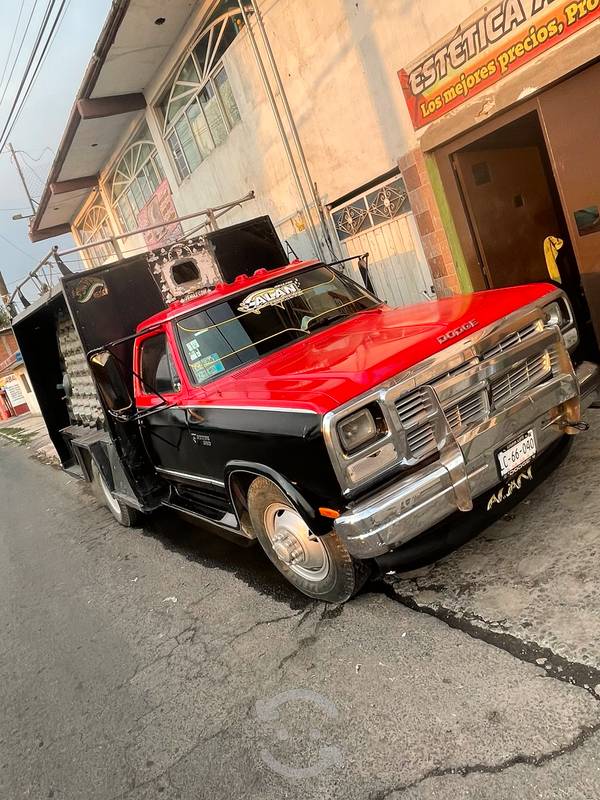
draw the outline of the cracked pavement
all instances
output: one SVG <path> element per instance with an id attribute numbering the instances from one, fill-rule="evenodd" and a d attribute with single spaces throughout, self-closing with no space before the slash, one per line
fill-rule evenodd
<path id="1" fill-rule="evenodd" d="M 289 589 L 258 549 L 242 549 L 172 515 L 157 514 L 136 531 L 120 528 L 85 488 L 65 474 L 28 458 L 25 449 L 0 443 L 0 637 L 0 797 L 63 800 L 190 800 L 197 798 L 416 800 L 536 798 L 590 800 L 600 795 L 600 616 L 597 572 L 600 415 L 594 431 L 579 438 L 566 464 L 521 507 L 435 567 L 382 585 L 370 585 L 358 598 L 342 607 L 312 602 Z"/>

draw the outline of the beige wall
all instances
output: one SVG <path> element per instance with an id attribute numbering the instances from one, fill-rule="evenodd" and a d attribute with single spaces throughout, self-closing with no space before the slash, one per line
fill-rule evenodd
<path id="1" fill-rule="evenodd" d="M 477 6 L 477 2 L 453 2 L 450 8 L 432 6 L 424 12 L 420 3 L 384 3 L 379 0 L 357 3 L 346 0 L 303 0 L 278 0 L 259 3 L 311 171 L 323 202 L 327 204 L 398 166 L 400 157 L 416 148 L 417 139 L 404 102 L 397 71 Z M 180 215 L 228 202 L 254 189 L 257 200 L 233 212 L 225 219 L 230 223 L 257 214 L 269 214 L 284 235 L 295 232 L 293 222 L 300 211 L 301 205 L 246 31 L 242 31 L 227 52 L 224 59 L 242 120 L 219 147 L 186 179 L 179 181 L 163 138 L 159 118 L 155 108 L 187 48 L 196 38 L 196 25 L 190 25 L 186 39 L 182 39 L 146 91 L 148 108 L 145 114 L 173 192 L 175 204 Z M 307 235 L 294 236 L 294 246 L 301 256 L 313 256 Z M 145 247 L 140 237 L 127 241 L 127 249 Z"/>
<path id="2" fill-rule="evenodd" d="M 25 367 L 24 365 L 17 365 L 13 370 L 14 375 L 16 376 L 26 402 L 31 413 L 37 414 L 41 413 L 37 399 L 31 387 L 31 383 Z"/>
<path id="3" fill-rule="evenodd" d="M 449 0 L 445 3 L 371 0 L 302 0 L 258 0 L 314 181 L 325 205 L 398 166 L 420 167 L 419 144 L 431 136 L 431 127 L 445 127 L 452 121 L 444 119 L 416 134 L 410 121 L 397 73 L 482 7 L 480 0 Z M 145 91 L 149 108 L 128 129 L 104 174 L 105 180 L 124 145 L 144 116 L 155 141 L 180 215 L 229 202 L 254 189 L 257 199 L 223 218 L 224 225 L 258 214 L 270 214 L 283 237 L 289 238 L 300 257 L 314 256 L 307 233 L 299 233 L 294 224 L 302 208 L 249 41 L 248 31 L 242 31 L 223 58 L 240 112 L 241 122 L 192 174 L 180 182 L 163 138 L 156 106 L 198 34 L 207 3 L 198 3 L 196 15 Z M 427 258 L 435 283 L 454 290 L 459 287 L 445 235 L 436 207 L 431 208 L 431 190 L 424 168 L 411 201 L 419 206 L 414 213 L 424 215 L 418 227 L 425 242 Z M 122 245 L 127 254 L 144 248 L 142 237 L 131 238 Z M 532 92 L 531 64 L 510 80 L 525 81 Z M 569 42 L 556 48 L 571 47 Z"/>
<path id="4" fill-rule="evenodd" d="M 400 157 L 415 148 L 417 140 L 404 102 L 397 71 L 476 8 L 478 3 L 464 0 L 447 4 L 415 3 L 370 1 L 357 3 L 346 0 L 306 0 L 300 4 L 291 0 L 261 3 L 265 24 L 312 174 L 324 203 L 328 203 L 397 166 Z M 246 31 L 241 33 L 227 52 L 225 62 L 242 119 L 225 143 L 211 153 L 195 172 L 179 184 L 171 170 L 171 183 L 177 208 L 183 214 L 230 200 L 254 188 L 257 196 L 254 213 L 269 213 L 277 223 L 296 213 L 300 207 L 286 158 L 254 59 Z M 234 215 L 240 218 L 248 216 L 248 206 Z M 161 153 L 166 162 L 171 159 L 165 148 Z"/>
<path id="5" fill-rule="evenodd" d="M 407 185 L 429 268 L 438 291 L 458 290 L 459 283 L 448 242 L 421 153 L 535 92 L 586 58 L 597 43 L 597 24 L 577 34 L 433 124 L 414 133 L 397 74 L 483 6 L 481 0 L 449 0 L 441 4 L 428 0 L 360 0 L 258 0 L 314 181 L 325 205 L 398 166 L 411 173 Z M 257 198 L 223 218 L 223 225 L 260 214 L 270 214 L 283 238 L 288 238 L 300 257 L 314 256 L 308 235 L 299 231 L 301 204 L 250 45 L 248 31 L 242 31 L 223 58 L 242 118 L 227 138 L 190 176 L 180 182 L 164 141 L 156 106 L 199 32 L 208 3 L 198 2 L 196 14 L 145 91 L 149 108 L 129 127 L 103 176 L 105 180 L 128 139 L 145 116 L 171 186 L 177 211 L 183 215 L 231 201 L 254 189 Z M 142 237 L 132 237 L 122 245 L 126 255 L 145 248 Z M 190 231 L 197 223 L 191 222 L 184 227 Z"/>

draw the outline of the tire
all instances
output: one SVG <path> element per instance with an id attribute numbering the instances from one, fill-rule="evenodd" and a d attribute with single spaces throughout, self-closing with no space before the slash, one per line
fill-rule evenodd
<path id="1" fill-rule="evenodd" d="M 248 507 L 253 529 L 264 551 L 279 572 L 296 588 L 304 594 L 314 599 L 334 603 L 345 602 L 357 593 L 367 581 L 371 571 L 369 563 L 353 559 L 340 539 L 334 532 L 318 537 L 313 534 L 284 493 L 270 480 L 260 477 L 254 480 L 248 491 Z"/>
<path id="2" fill-rule="evenodd" d="M 129 507 L 113 496 L 95 462 L 92 462 L 92 468 L 94 493 L 97 500 L 107 508 L 119 524 L 125 527 L 135 527 L 139 522 L 142 514 L 136 509 Z"/>

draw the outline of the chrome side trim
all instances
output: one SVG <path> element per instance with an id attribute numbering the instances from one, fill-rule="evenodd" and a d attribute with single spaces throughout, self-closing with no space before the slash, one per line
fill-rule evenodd
<path id="1" fill-rule="evenodd" d="M 204 476 L 192 474 L 155 466 L 156 471 L 169 477 L 184 479 L 196 482 L 217 486 L 221 488 L 225 488 L 225 483 L 222 481 Z"/>
<path id="2" fill-rule="evenodd" d="M 183 409 L 199 409 L 207 411 L 212 409 L 246 411 L 269 411 L 291 413 L 298 413 L 320 415 L 312 409 L 304 409 L 284 407 L 268 406 L 238 406 L 228 405 L 206 404 L 204 405 L 184 405 L 179 407 Z"/>

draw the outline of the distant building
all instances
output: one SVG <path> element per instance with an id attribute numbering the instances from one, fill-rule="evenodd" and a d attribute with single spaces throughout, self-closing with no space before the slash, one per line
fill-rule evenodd
<path id="1" fill-rule="evenodd" d="M 0 328 L 0 419 L 5 419 L 31 411 L 35 413 L 41 413 L 36 398 L 32 390 L 26 370 L 15 337 L 10 328 Z"/>
<path id="2" fill-rule="evenodd" d="M 548 234 L 563 238 L 563 284 L 579 298 L 581 283 L 600 334 L 600 162 L 596 153 L 600 127 L 596 101 L 600 84 L 600 5 L 596 2 L 571 3 L 555 0 L 516 0 L 483 6 L 472 0 L 436 3 L 365 0 L 245 1 L 243 13 L 237 1 L 115 0 L 84 78 L 30 232 L 34 241 L 71 231 L 78 244 L 94 244 L 85 257 L 91 267 L 166 242 L 199 226 L 198 218 L 173 222 L 206 207 L 217 208 L 253 191 L 256 197 L 223 217 L 222 224 L 269 213 L 291 254 L 331 259 L 369 251 L 371 278 L 378 294 L 394 305 L 423 301 L 425 297 L 547 279 L 543 243 Z M 159 230 L 118 240 L 113 237 L 162 221 L 175 223 Z"/>

